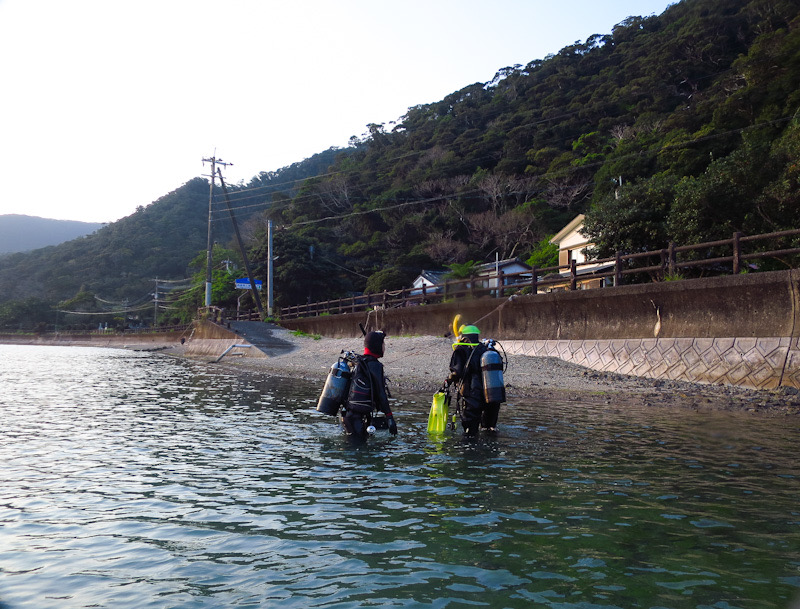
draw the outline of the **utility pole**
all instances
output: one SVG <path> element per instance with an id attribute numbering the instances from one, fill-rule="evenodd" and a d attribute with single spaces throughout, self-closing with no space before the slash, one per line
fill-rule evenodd
<path id="1" fill-rule="evenodd" d="M 225 183 L 220 170 L 218 169 L 221 184 L 226 203 L 234 229 L 236 238 L 239 245 L 241 255 L 245 266 L 255 302 L 259 312 L 260 321 L 264 321 L 264 314 L 261 301 L 252 271 L 240 233 L 236 219 L 230 201 Z"/>
<path id="2" fill-rule="evenodd" d="M 268 221 L 268 252 L 267 275 L 267 313 L 270 318 L 273 314 L 273 222 L 270 218 Z"/>
<path id="3" fill-rule="evenodd" d="M 158 280 L 156 277 L 155 281 L 154 304 L 154 316 L 153 327 L 156 328 L 157 326 L 158 302 Z"/>
<path id="4" fill-rule="evenodd" d="M 224 162 L 214 156 L 203 159 L 203 163 L 211 162 L 211 175 L 208 216 L 207 258 L 206 273 L 205 300 L 205 308 L 211 307 L 212 281 L 212 253 L 213 247 L 212 224 L 212 208 L 216 170 L 217 165 L 227 166 L 234 164 Z"/>

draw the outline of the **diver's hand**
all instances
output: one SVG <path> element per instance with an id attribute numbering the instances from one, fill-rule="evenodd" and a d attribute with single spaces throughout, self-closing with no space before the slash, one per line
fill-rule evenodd
<path id="1" fill-rule="evenodd" d="M 389 432 L 393 435 L 397 435 L 397 426 L 395 421 L 393 417 L 387 417 L 388 424 L 389 428 Z"/>

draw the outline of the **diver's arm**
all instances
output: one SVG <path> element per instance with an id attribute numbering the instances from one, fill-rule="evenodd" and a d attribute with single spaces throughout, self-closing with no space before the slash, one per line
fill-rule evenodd
<path id="1" fill-rule="evenodd" d="M 389 405 L 386 389 L 386 383 L 384 375 L 383 366 L 379 361 L 370 362 L 369 368 L 374 390 L 374 401 L 377 408 L 386 415 L 389 431 L 393 435 L 397 435 L 397 426 Z"/>
<path id="2" fill-rule="evenodd" d="M 459 382 L 464 377 L 466 360 L 462 349 L 457 348 L 452 354 L 449 366 L 450 374 L 444 382 L 448 385 Z"/>
<path id="3" fill-rule="evenodd" d="M 372 382 L 373 391 L 374 393 L 373 398 L 375 407 L 388 416 L 391 416 L 391 410 L 389 405 L 383 369 L 383 366 L 378 360 L 369 362 L 368 368 Z"/>

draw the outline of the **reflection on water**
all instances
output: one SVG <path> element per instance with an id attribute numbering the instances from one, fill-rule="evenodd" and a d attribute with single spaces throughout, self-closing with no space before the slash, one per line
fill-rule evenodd
<path id="1" fill-rule="evenodd" d="M 534 607 L 580 608 L 681 607 L 790 607 L 800 589 L 800 484 L 796 453 L 798 422 L 736 415 L 702 415 L 651 410 L 609 410 L 578 403 L 514 403 L 503 407 L 500 434 L 469 442 L 450 436 L 431 438 L 425 433 L 430 396 L 404 396 L 393 405 L 401 435 L 376 434 L 365 447 L 348 446 L 333 420 L 313 410 L 320 387 L 292 380 L 256 380 L 234 377 L 211 366 L 177 360 L 157 354 L 86 348 L 0 346 L 3 368 L 0 374 L 0 454 L 4 482 L 0 489 L 0 607 L 71 607 Z"/>

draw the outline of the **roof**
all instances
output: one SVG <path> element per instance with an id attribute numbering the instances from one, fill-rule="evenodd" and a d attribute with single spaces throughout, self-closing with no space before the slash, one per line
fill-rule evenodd
<path id="1" fill-rule="evenodd" d="M 558 244 L 566 238 L 570 234 L 583 224 L 585 218 L 585 214 L 579 214 L 555 235 L 550 239 L 550 243 Z"/>
<path id="2" fill-rule="evenodd" d="M 518 258 L 512 258 L 510 259 L 506 259 L 493 262 L 483 263 L 474 267 L 476 271 L 492 270 L 498 267 L 502 268 L 516 264 L 525 268 L 526 269 L 532 268 Z"/>
<path id="3" fill-rule="evenodd" d="M 447 271 L 437 271 L 425 270 L 423 269 L 417 279 L 421 278 L 425 280 L 434 285 L 438 285 L 441 281 L 444 276 L 449 272 Z"/>
<path id="4" fill-rule="evenodd" d="M 493 262 L 483 263 L 474 267 L 475 274 L 479 276 L 494 272 L 496 267 L 502 269 L 513 265 L 517 265 L 521 267 L 525 270 L 529 270 L 532 268 L 518 258 L 510 258 Z M 444 270 L 442 271 L 432 271 L 423 269 L 414 281 L 414 285 L 420 278 L 434 285 L 442 285 L 445 276 L 451 271 Z"/>

